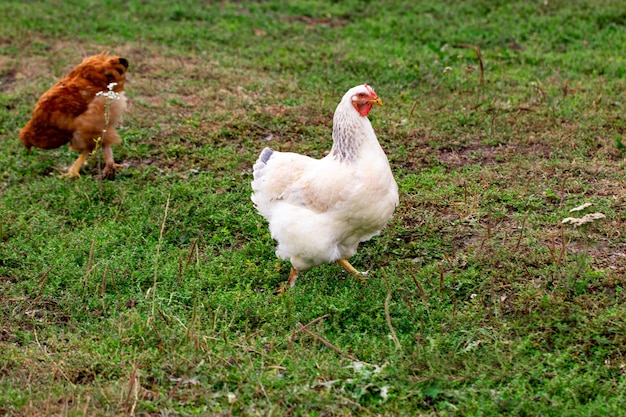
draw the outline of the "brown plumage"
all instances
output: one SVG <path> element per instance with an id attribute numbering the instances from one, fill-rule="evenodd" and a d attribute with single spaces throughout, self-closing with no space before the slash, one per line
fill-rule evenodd
<path id="1" fill-rule="evenodd" d="M 70 177 L 80 176 L 79 171 L 83 163 L 99 142 L 103 149 L 105 165 L 102 175 L 106 178 L 114 178 L 116 170 L 119 166 L 114 161 L 111 146 L 122 142 L 116 130 L 126 106 L 126 99 L 123 92 L 129 63 L 127 59 L 117 56 L 110 56 L 106 52 L 86 58 L 68 74 L 40 97 L 34 109 L 32 118 L 19 133 L 19 138 L 29 152 L 32 146 L 44 149 L 53 149 L 69 143 L 72 150 L 80 151 L 80 155 L 71 167 L 66 175 Z M 108 93 L 110 85 L 117 98 L 113 99 L 99 93 Z"/>

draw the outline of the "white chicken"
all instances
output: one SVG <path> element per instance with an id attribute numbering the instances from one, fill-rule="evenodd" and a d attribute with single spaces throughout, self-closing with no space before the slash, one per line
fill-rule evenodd
<path id="1" fill-rule="evenodd" d="M 356 253 L 358 244 L 380 233 L 381 229 L 387 224 L 399 202 L 398 189 L 387 158 L 378 141 L 367 115 L 374 104 L 382 105 L 382 101 L 370 86 L 363 84 L 348 90 L 334 112 L 332 136 L 333 145 L 328 155 L 320 160 L 294 153 L 273 151 L 269 148 L 264 148 L 253 167 L 252 194 L 251 198 L 257 210 L 268 222 L 272 238 L 277 241 L 276 255 L 280 258 L 289 260 L 292 266 L 287 284 L 293 287 L 300 271 L 305 271 L 320 264 L 336 262 L 350 273 L 364 281 L 367 272 L 359 272 L 347 260 Z"/>

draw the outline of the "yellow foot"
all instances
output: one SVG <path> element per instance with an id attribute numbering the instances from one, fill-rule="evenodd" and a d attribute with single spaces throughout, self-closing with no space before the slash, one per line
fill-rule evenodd
<path id="1" fill-rule="evenodd" d="M 281 285 L 275 292 L 275 294 L 281 294 L 286 293 L 289 288 L 293 287 L 298 276 L 298 272 L 292 265 L 288 279 L 287 283 L 281 284 Z"/>
<path id="2" fill-rule="evenodd" d="M 335 262 L 348 272 L 355 277 L 360 280 L 363 285 L 366 285 L 367 281 L 365 280 L 369 273 L 369 271 L 361 272 L 359 271 L 350 264 L 348 260 L 344 259 L 339 260 Z"/>
<path id="3" fill-rule="evenodd" d="M 281 284 L 275 291 L 274 294 L 277 295 L 284 294 L 287 292 L 288 288 L 285 284 Z"/>
<path id="4" fill-rule="evenodd" d="M 62 176 L 66 177 L 71 178 L 77 177 L 80 177 L 79 171 L 82 166 L 87 158 L 89 154 L 89 151 L 82 151 L 78 158 L 77 159 L 72 165 L 69 169 L 67 173 Z"/>
<path id="5" fill-rule="evenodd" d="M 80 174 L 78 171 L 74 171 L 70 169 L 69 171 L 65 173 L 60 175 L 59 177 L 64 178 L 80 178 Z"/>

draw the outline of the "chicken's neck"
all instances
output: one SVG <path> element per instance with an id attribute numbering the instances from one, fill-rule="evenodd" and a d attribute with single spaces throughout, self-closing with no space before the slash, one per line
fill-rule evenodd
<path id="1" fill-rule="evenodd" d="M 333 136 L 333 144 L 329 156 L 341 162 L 352 162 L 356 160 L 363 147 L 368 145 L 372 141 L 379 146 L 373 129 L 369 120 L 365 117 L 358 115 L 346 114 L 342 112 L 337 112 L 334 116 L 332 138 Z"/>

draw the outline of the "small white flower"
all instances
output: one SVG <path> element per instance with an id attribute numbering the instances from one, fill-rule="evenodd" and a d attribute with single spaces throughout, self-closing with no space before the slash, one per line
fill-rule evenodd
<path id="1" fill-rule="evenodd" d="M 446 73 L 452 71 L 452 67 L 448 67 L 450 66 L 446 67 L 443 69 L 443 73 Z"/>
<path id="2" fill-rule="evenodd" d="M 114 91 L 110 91 L 104 92 L 105 91 L 101 91 L 96 94 L 98 96 L 103 96 L 111 100 L 119 100 L 120 96 L 120 94 Z"/>
<path id="3" fill-rule="evenodd" d="M 102 96 L 107 98 L 111 100 L 119 100 L 120 98 L 120 94 L 114 91 L 113 92 L 114 87 L 119 83 L 114 82 L 109 84 L 108 83 L 107 89 L 108 87 L 108 91 L 101 91 L 97 93 L 96 92 L 96 96 Z"/>

